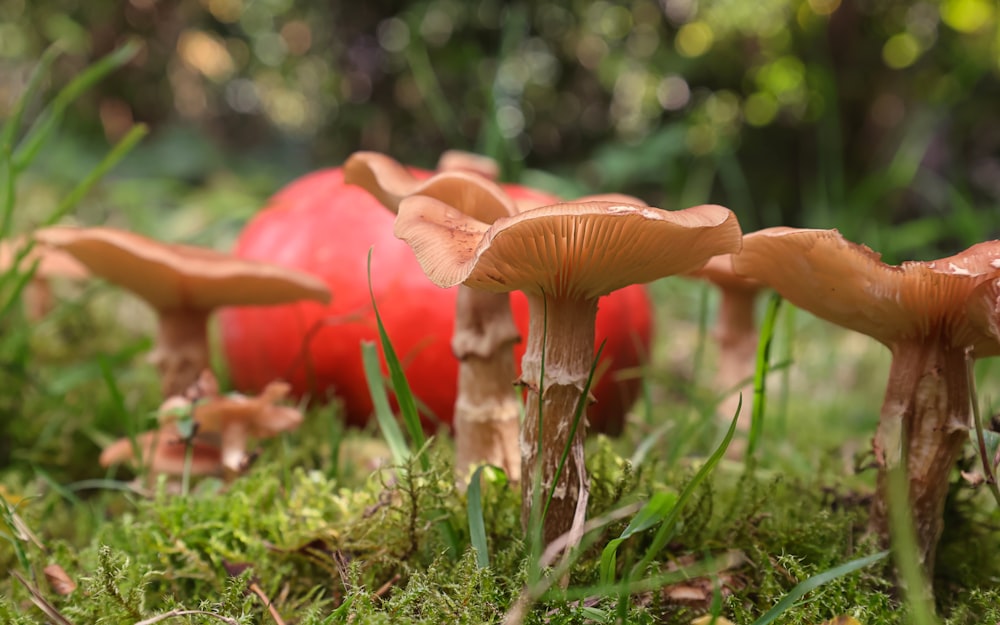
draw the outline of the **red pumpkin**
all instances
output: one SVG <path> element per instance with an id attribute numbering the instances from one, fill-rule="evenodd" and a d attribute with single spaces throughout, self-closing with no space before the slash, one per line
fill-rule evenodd
<path id="1" fill-rule="evenodd" d="M 426 278 L 409 247 L 392 235 L 394 216 L 361 188 L 344 184 L 341 169 L 333 168 L 309 174 L 285 187 L 248 224 L 236 243 L 236 256 L 264 260 L 314 273 L 326 281 L 332 293 L 331 304 L 301 303 L 280 306 L 224 309 L 220 316 L 222 342 L 233 385 L 246 392 L 254 392 L 278 377 L 291 383 L 295 394 L 321 398 L 336 395 L 343 403 L 346 420 L 355 426 L 365 423 L 373 411 L 360 358 L 360 341 L 378 341 L 377 327 L 369 297 L 366 268 L 369 248 L 373 248 L 371 269 L 372 287 L 386 329 L 417 398 L 437 419 L 450 424 L 456 390 L 457 365 L 450 348 L 457 289 L 439 289 Z M 636 378 L 616 382 L 616 373 L 643 363 L 651 341 L 651 306 L 643 286 L 635 285 L 601 298 L 597 320 L 597 344 L 608 338 L 600 368 L 608 367 L 593 390 L 598 401 L 587 414 L 593 430 L 618 432 L 624 413 L 637 395 L 640 381 Z M 528 323 L 527 302 L 521 293 L 511 295 L 517 325 L 526 335 Z M 544 201 L 551 196 L 513 185 L 504 186 L 513 197 Z"/>

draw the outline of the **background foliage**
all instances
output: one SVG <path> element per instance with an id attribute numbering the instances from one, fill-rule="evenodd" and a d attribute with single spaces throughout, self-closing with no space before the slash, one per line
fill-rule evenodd
<path id="1" fill-rule="evenodd" d="M 569 192 L 611 190 L 635 193 L 658 205 L 676 208 L 710 199 L 737 210 L 746 231 L 773 225 L 835 227 L 882 250 L 892 260 L 931 255 L 997 235 L 996 205 L 1000 199 L 1000 107 L 997 6 L 989 0 L 768 0 L 750 3 L 731 0 L 535 1 L 320 2 L 301 0 L 137 0 L 104 2 L 5 0 L 0 7 L 0 116 L 21 87 L 34 58 L 55 41 L 72 52 L 59 62 L 56 84 L 130 37 L 142 40 L 145 50 L 127 67 L 76 108 L 75 130 L 94 143 L 119 137 L 137 120 L 152 125 L 157 157 L 141 162 L 193 185 L 218 169 L 256 163 L 264 194 L 299 172 L 339 162 L 357 148 L 385 151 L 413 164 L 430 165 L 446 147 L 477 149 L 502 157 L 508 176 L 519 177 L 522 169 L 559 174 L 556 181 L 537 173 L 531 180 Z M 904 226 L 886 234 L 883 224 Z"/>

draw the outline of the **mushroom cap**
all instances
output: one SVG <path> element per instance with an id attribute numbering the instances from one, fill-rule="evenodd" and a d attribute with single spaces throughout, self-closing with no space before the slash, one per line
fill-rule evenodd
<path id="1" fill-rule="evenodd" d="M 168 425 L 159 429 L 142 433 L 136 436 L 136 445 L 142 455 L 142 464 L 151 472 L 172 475 L 182 475 L 185 469 L 188 444 L 180 436 L 175 427 Z M 219 475 L 222 471 L 222 459 L 220 447 L 196 440 L 190 443 L 192 450 L 190 469 L 190 475 Z M 121 438 L 105 448 L 100 455 L 99 461 L 102 467 L 123 463 L 136 464 L 135 449 L 130 438 Z"/>
<path id="2" fill-rule="evenodd" d="M 264 262 L 241 259 L 210 249 L 186 245 L 162 243 L 133 233 L 110 228 L 51 227 L 36 232 L 34 236 L 43 244 L 59 248 L 72 255 L 94 273 L 134 293 L 159 311 L 180 310 L 208 311 L 220 306 L 235 305 L 268 305 L 307 299 L 326 303 L 331 295 L 322 280 L 305 273 Z"/>
<path id="3" fill-rule="evenodd" d="M 991 278 L 977 286 L 971 295 L 969 300 L 968 313 L 973 333 L 984 333 L 993 337 L 996 341 L 1000 341 L 1000 278 Z M 964 337 L 964 343 L 973 345 L 976 350 L 975 342 L 968 337 Z M 973 352 L 976 357 L 982 356 L 977 352 Z"/>
<path id="4" fill-rule="evenodd" d="M 258 397 L 250 397 L 237 394 L 225 395 L 203 399 L 195 404 L 193 416 L 199 427 L 198 432 L 203 434 L 220 433 L 231 423 L 241 423 L 245 425 L 250 436 L 257 438 L 269 438 L 298 427 L 303 422 L 303 415 L 298 409 L 276 404 L 290 392 L 290 385 L 283 382 L 271 382 Z"/>
<path id="5" fill-rule="evenodd" d="M 436 168 L 439 171 L 464 171 L 474 173 L 490 180 L 498 179 L 500 172 L 499 166 L 495 160 L 487 156 L 459 150 L 447 150 L 440 155 Z"/>
<path id="6" fill-rule="evenodd" d="M 23 269 L 27 269 L 37 262 L 34 277 L 42 279 L 56 277 L 78 280 L 86 279 L 90 275 L 86 267 L 69 254 L 58 249 L 37 243 L 26 254 L 19 264 Z M 24 247 L 29 244 L 29 239 L 21 236 L 14 239 L 0 241 L 0 271 L 5 271 L 14 265 L 16 258 Z"/>
<path id="7" fill-rule="evenodd" d="M 487 224 L 429 196 L 411 196 L 401 203 L 394 234 L 410 244 L 429 279 L 443 287 L 461 284 L 496 292 L 519 290 L 565 297 L 595 298 L 622 287 L 696 269 L 714 255 L 740 250 L 741 233 L 735 215 L 723 206 L 705 205 L 678 211 L 668 211 L 630 204 L 594 201 L 571 202 L 533 209 Z"/>
<path id="8" fill-rule="evenodd" d="M 478 174 L 465 171 L 444 171 L 424 180 L 418 180 L 403 166 L 392 158 L 373 152 L 359 152 L 352 155 L 344 165 L 344 179 L 347 183 L 361 186 L 393 213 L 397 213 L 400 202 L 410 195 L 422 195 L 434 198 L 475 216 L 478 220 L 490 223 L 502 217 L 514 215 L 518 212 L 517 206 L 504 190 L 490 180 Z"/>
<path id="9" fill-rule="evenodd" d="M 758 280 L 738 274 L 733 269 L 733 254 L 726 254 L 713 257 L 703 266 L 687 275 L 708 281 L 723 289 L 729 289 L 753 292 L 763 289 L 765 285 Z"/>
<path id="10" fill-rule="evenodd" d="M 978 356 L 999 353 L 996 340 L 971 328 L 966 310 L 971 293 L 981 283 L 1000 273 L 995 264 L 1000 257 L 1000 241 L 978 244 L 957 255 L 929 262 L 911 261 L 895 266 L 882 263 L 880 255 L 866 246 L 846 241 L 838 231 L 785 228 L 767 229 L 745 235 L 742 252 L 733 256 L 733 267 L 737 273 L 757 279 L 773 288 L 795 305 L 837 325 L 866 334 L 889 346 L 897 342 L 937 333 L 961 346 L 973 345 Z"/>

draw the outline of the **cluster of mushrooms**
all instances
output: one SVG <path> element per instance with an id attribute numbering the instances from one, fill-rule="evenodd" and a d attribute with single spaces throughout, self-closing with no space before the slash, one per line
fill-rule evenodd
<path id="1" fill-rule="evenodd" d="M 209 363 L 208 318 L 219 306 L 270 305 L 301 300 L 328 302 L 330 295 L 325 283 L 310 275 L 268 263 L 243 259 L 200 247 L 164 243 L 129 232 L 110 228 L 81 228 L 57 226 L 34 231 L 30 242 L 14 242 L 6 253 L 11 260 L 19 256 L 35 270 L 26 299 L 28 316 L 42 315 L 50 300 L 48 281 L 53 278 L 101 277 L 127 290 L 145 301 L 158 315 L 158 334 L 150 359 L 159 371 L 164 401 L 158 412 L 159 429 L 122 439 L 105 448 L 100 459 L 102 466 L 128 462 L 143 464 L 149 479 L 158 474 L 218 475 L 232 477 L 244 470 L 250 455 L 247 450 L 249 439 L 268 438 L 299 426 L 303 418 L 300 410 L 280 404 L 289 393 L 288 385 L 276 380 L 255 397 L 220 393 Z"/>
<path id="2" fill-rule="evenodd" d="M 546 544 L 565 534 L 572 545 L 582 536 L 588 493 L 579 405 L 585 402 L 594 350 L 594 320 L 600 296 L 619 288 L 672 275 L 699 277 L 716 283 L 722 294 L 715 335 L 721 351 L 716 383 L 725 391 L 745 383 L 752 370 L 757 340 L 753 313 L 756 294 L 766 286 L 820 318 L 873 337 L 891 349 L 893 360 L 874 444 L 880 478 L 871 511 L 871 529 L 888 538 L 888 472 L 898 466 L 905 469 L 921 561 L 931 570 L 941 530 L 949 477 L 969 437 L 971 407 L 966 359 L 1000 354 L 1000 241 L 983 242 L 957 255 L 934 261 L 887 265 L 871 249 L 845 240 L 836 230 L 771 228 L 743 236 L 734 213 L 722 206 L 706 205 L 671 212 L 651 207 L 636 199 L 617 195 L 594 196 L 543 206 L 512 199 L 479 168 L 456 163 L 426 180 L 416 180 L 404 166 L 381 154 L 358 152 L 345 163 L 345 180 L 365 187 L 396 215 L 394 233 L 411 246 L 428 278 L 441 287 L 461 285 L 453 345 L 461 366 L 454 424 L 459 445 L 463 436 L 480 441 L 477 450 L 459 448 L 458 471 L 477 461 L 498 463 L 522 481 L 522 521 L 527 524 L 533 502 L 544 504 L 543 534 Z M 520 397 L 512 392 L 513 369 L 509 354 L 513 339 L 506 294 L 517 289 L 527 294 L 531 318 L 518 386 L 525 388 L 524 417 L 516 443 L 521 469 L 511 466 L 515 442 L 511 434 Z M 469 435 L 478 430 L 492 436 Z"/>
<path id="3" fill-rule="evenodd" d="M 733 212 L 712 204 L 668 212 L 623 195 L 590 196 L 563 203 L 545 195 L 514 198 L 495 182 L 496 166 L 489 160 L 448 152 L 431 178 L 416 179 L 407 168 L 385 155 L 359 151 L 344 164 L 345 181 L 364 187 L 396 215 L 394 233 L 411 246 L 427 277 L 441 288 L 460 285 L 452 347 L 460 363 L 454 423 L 459 480 L 477 463 L 499 465 L 522 490 L 522 522 L 532 519 L 532 505 L 544 506 L 542 534 L 547 544 L 563 536 L 571 546 L 582 537 L 589 489 L 584 459 L 585 407 L 594 355 L 594 323 L 600 297 L 620 288 L 676 274 L 713 281 L 722 291 L 716 334 L 721 354 L 716 383 L 721 391 L 744 385 L 752 370 L 757 338 L 753 314 L 756 293 L 770 287 L 794 304 L 832 323 L 869 335 L 890 348 L 893 363 L 873 445 L 880 474 L 870 524 L 881 537 L 888 537 L 887 474 L 894 467 L 905 467 L 921 560 L 932 568 L 950 474 L 969 436 L 970 399 L 966 360 L 1000 354 L 1000 241 L 981 243 L 958 255 L 934 261 L 886 265 L 871 249 L 845 240 L 836 230 L 772 228 L 744 235 Z M 271 304 L 303 299 L 324 301 L 331 296 L 320 280 L 298 272 L 187 246 L 166 245 L 112 229 L 53 227 L 33 233 L 37 247 L 67 253 L 87 271 L 131 290 L 159 312 L 160 330 L 153 358 L 162 374 L 165 403 L 160 430 L 138 437 L 138 449 L 154 471 L 173 472 L 184 455 L 203 473 L 237 472 L 246 464 L 246 438 L 268 436 L 299 424 L 302 413 L 279 405 L 288 388 L 277 382 L 256 398 L 222 396 L 210 375 L 205 320 L 217 306 Z M 520 338 L 511 317 L 508 293 L 519 289 L 528 297 L 531 320 L 519 379 L 515 379 L 512 347 Z M 104 451 L 102 463 L 120 462 L 134 457 L 136 444 L 122 440 Z M 197 425 L 197 440 L 183 439 L 172 415 L 188 414 Z M 731 418 L 734 405 L 721 410 Z"/>

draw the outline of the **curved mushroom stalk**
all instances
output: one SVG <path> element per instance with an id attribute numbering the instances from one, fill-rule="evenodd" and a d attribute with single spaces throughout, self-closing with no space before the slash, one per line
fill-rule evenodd
<path id="1" fill-rule="evenodd" d="M 909 479 L 909 504 L 914 520 L 920 559 L 929 571 L 933 570 L 935 548 L 943 530 L 943 512 L 952 471 L 969 439 L 970 419 L 970 396 L 964 350 L 938 340 L 923 344 L 916 342 L 901 342 L 892 349 L 893 358 L 878 427 L 873 443 L 876 460 L 879 467 L 878 495 L 872 504 L 870 526 L 881 536 L 888 536 L 890 531 L 887 476 L 889 470 L 903 466 Z"/>
<path id="2" fill-rule="evenodd" d="M 895 267 L 882 263 L 879 255 L 866 247 L 846 241 L 836 230 L 804 230 L 774 227 L 745 236 L 743 251 L 733 258 L 734 270 L 771 286 L 792 303 L 824 319 L 875 338 L 891 350 L 892 362 L 874 447 L 879 470 L 878 488 L 871 510 L 871 528 L 888 543 L 888 512 L 887 471 L 894 466 L 905 466 L 909 482 L 909 499 L 917 534 L 920 559 L 929 572 L 933 568 L 936 545 L 943 526 L 942 514 L 949 476 L 966 440 L 970 422 L 969 392 L 964 351 L 970 347 L 977 358 L 1000 353 L 997 337 L 982 323 L 977 323 L 973 308 L 982 285 L 1000 277 L 1000 241 L 978 244 L 955 256 L 930 262 L 907 262 Z"/>

